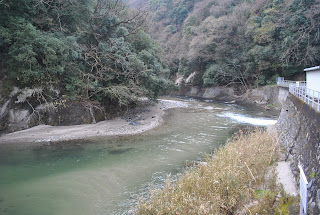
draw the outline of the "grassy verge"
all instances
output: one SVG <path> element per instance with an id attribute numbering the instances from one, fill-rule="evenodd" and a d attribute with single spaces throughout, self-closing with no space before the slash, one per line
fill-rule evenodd
<path id="1" fill-rule="evenodd" d="M 275 185 L 274 174 L 267 173 L 270 169 L 270 165 L 276 160 L 276 138 L 264 131 L 257 130 L 246 135 L 241 133 L 227 142 L 225 146 L 216 151 L 213 158 L 207 158 L 207 165 L 201 165 L 188 169 L 179 179 L 175 184 L 171 184 L 169 180 L 163 189 L 152 191 L 150 195 L 150 199 L 146 201 L 140 201 L 136 213 L 139 214 L 235 214 L 251 214 L 250 208 L 254 209 L 254 213 L 261 212 L 258 214 L 273 214 L 271 211 L 276 198 L 276 193 L 270 186 L 270 184 Z M 260 201 L 264 204 L 250 203 Z M 264 176 L 269 175 L 269 177 Z"/>

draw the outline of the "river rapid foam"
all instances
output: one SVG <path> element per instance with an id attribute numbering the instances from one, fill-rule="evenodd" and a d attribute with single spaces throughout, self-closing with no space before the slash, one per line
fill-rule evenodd
<path id="1" fill-rule="evenodd" d="M 273 125 L 277 123 L 277 120 L 269 119 L 265 118 L 261 118 L 249 116 L 242 114 L 237 114 L 229 112 L 228 112 L 221 114 L 217 114 L 217 116 L 222 117 L 230 118 L 232 120 L 241 123 L 248 124 L 256 126 L 266 126 Z"/>

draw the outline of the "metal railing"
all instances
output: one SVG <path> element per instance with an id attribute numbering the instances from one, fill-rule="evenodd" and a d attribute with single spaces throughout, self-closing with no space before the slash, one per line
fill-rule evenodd
<path id="1" fill-rule="evenodd" d="M 320 112 L 320 92 L 309 89 L 306 86 L 306 82 L 304 81 L 292 81 L 284 80 L 284 78 L 283 77 L 279 77 L 277 81 L 277 84 L 278 86 L 287 87 L 289 88 L 289 92 L 297 97 L 314 109 L 319 112 Z"/>
<path id="2" fill-rule="evenodd" d="M 298 87 L 294 84 L 290 84 L 289 87 L 289 92 L 297 97 L 303 101 L 311 107 L 317 111 L 320 112 L 320 92 L 309 89 L 305 87 Z"/>
<path id="3" fill-rule="evenodd" d="M 294 81 L 284 80 L 284 78 L 283 77 L 279 77 L 277 81 L 277 85 L 284 87 L 290 88 L 289 87 L 290 84 L 295 84 L 300 87 L 300 86 L 302 87 L 306 87 L 306 81 Z"/>

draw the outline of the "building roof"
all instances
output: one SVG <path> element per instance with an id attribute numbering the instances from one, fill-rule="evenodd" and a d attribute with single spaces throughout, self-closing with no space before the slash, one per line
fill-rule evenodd
<path id="1" fill-rule="evenodd" d="M 304 69 L 305 72 L 313 71 L 320 70 L 320 66 L 314 66 L 316 67 L 312 67 Z"/>

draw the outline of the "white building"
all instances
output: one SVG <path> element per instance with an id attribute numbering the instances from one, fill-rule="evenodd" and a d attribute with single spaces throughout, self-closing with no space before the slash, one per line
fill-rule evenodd
<path id="1" fill-rule="evenodd" d="M 320 92 L 320 66 L 315 66 L 317 67 L 313 67 L 304 69 L 305 73 L 306 71 L 306 76 L 307 88 L 312 90 Z"/>

